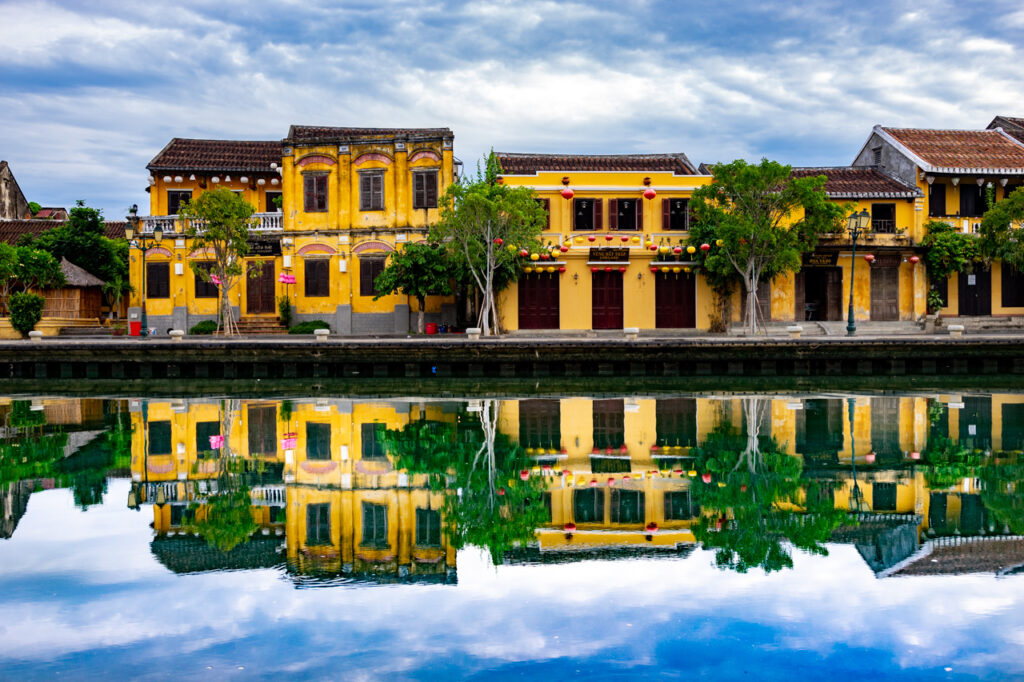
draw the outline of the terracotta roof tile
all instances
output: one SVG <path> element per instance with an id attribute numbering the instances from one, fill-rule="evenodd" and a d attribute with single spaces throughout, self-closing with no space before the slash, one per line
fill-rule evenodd
<path id="1" fill-rule="evenodd" d="M 281 163 L 281 143 L 276 141 L 200 140 L 196 139 L 173 138 L 151 161 L 147 166 L 148 170 L 188 171 L 202 171 L 271 172 L 270 163 Z"/>
<path id="2" fill-rule="evenodd" d="M 935 169 L 1019 169 L 1024 172 L 1024 146 L 995 130 L 947 130 L 880 128 Z"/>
<path id="3" fill-rule="evenodd" d="M 311 126 L 291 125 L 285 142 L 300 143 L 331 142 L 331 143 L 369 141 L 398 138 L 409 139 L 452 138 L 454 133 L 448 128 L 367 128 L 345 127 Z"/>
<path id="4" fill-rule="evenodd" d="M 830 198 L 906 198 L 923 196 L 919 190 L 873 168 L 843 167 L 793 167 L 793 177 L 804 177 L 824 175 L 828 178 L 825 185 L 825 191 Z"/>
<path id="5" fill-rule="evenodd" d="M 995 117 L 991 123 L 986 128 L 993 129 L 1000 127 L 1008 134 L 1014 137 L 1024 143 L 1024 118 L 999 115 Z"/>
<path id="6" fill-rule="evenodd" d="M 677 175 L 694 175 L 698 173 L 695 167 L 684 154 L 577 155 L 566 154 L 495 153 L 503 172 L 510 175 L 533 175 L 541 171 L 640 171 L 659 172 L 670 171 Z"/>
<path id="7" fill-rule="evenodd" d="M 48 230 L 62 225 L 65 221 L 51 220 L 40 220 L 31 219 L 27 220 L 0 220 L 0 243 L 17 244 L 21 236 L 26 234 L 36 236 Z M 104 236 L 113 239 L 124 239 L 127 221 L 104 221 Z"/>

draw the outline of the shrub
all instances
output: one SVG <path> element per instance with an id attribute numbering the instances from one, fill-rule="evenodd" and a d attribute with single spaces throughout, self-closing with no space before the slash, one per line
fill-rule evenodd
<path id="1" fill-rule="evenodd" d="M 283 295 L 278 298 L 278 306 L 280 321 L 284 327 L 289 328 L 292 326 L 292 308 L 288 296 Z"/>
<path id="2" fill-rule="evenodd" d="M 8 302 L 11 323 L 14 328 L 20 332 L 23 336 L 32 331 L 41 318 L 45 301 L 44 297 L 38 294 L 29 292 L 19 292 L 10 296 Z"/>
<path id="3" fill-rule="evenodd" d="M 321 320 L 312 320 L 303 322 L 302 322 L 289 329 L 289 334 L 312 334 L 317 329 L 329 329 L 331 325 Z"/>
<path id="4" fill-rule="evenodd" d="M 189 329 L 189 335 L 210 335 L 216 332 L 217 328 L 217 324 L 216 321 L 210 320 L 205 320 L 198 323 Z"/>

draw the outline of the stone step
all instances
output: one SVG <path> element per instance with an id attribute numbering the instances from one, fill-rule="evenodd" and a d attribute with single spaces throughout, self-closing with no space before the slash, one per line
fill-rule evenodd
<path id="1" fill-rule="evenodd" d="M 60 327 L 59 336 L 74 337 L 102 337 L 113 336 L 113 332 L 110 327 L 98 326 L 75 326 L 71 327 Z"/>

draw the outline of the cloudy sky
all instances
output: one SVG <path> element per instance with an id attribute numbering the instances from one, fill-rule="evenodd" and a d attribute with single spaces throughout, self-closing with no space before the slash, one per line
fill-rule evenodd
<path id="1" fill-rule="evenodd" d="M 456 154 L 471 168 L 485 150 L 595 153 L 686 152 L 695 162 L 766 156 L 797 165 L 850 163 L 873 125 L 983 128 L 995 114 L 1024 115 L 1020 37 L 1024 16 L 1019 0 L 902 2 L 742 2 L 730 0 L 573 2 L 546 0 L 477 0 L 473 2 L 402 0 L 319 2 L 312 0 L 129 2 L 122 0 L 0 0 L 0 158 L 8 160 L 29 200 L 69 207 L 78 197 L 118 218 L 133 201 L 145 206 L 146 164 L 171 137 L 281 139 L 291 123 L 349 126 L 450 126 L 456 133 Z"/>

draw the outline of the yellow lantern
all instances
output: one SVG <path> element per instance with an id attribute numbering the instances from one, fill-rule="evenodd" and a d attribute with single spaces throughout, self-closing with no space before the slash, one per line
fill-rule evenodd
<path id="1" fill-rule="evenodd" d="M 692 469 L 687 472 L 687 473 L 689 477 L 696 477 L 697 473 L 697 471 Z"/>
<path id="2" fill-rule="evenodd" d="M 717 241 L 716 239 L 716 246 L 720 247 L 723 246 L 724 243 L 722 239 L 718 239 Z"/>
<path id="3" fill-rule="evenodd" d="M 514 252 L 515 251 L 515 247 L 513 245 L 509 244 L 506 249 L 510 252 Z"/>
<path id="4" fill-rule="evenodd" d="M 634 236 L 633 238 L 632 236 L 632 242 L 635 243 L 640 243 L 640 239 L 638 236 Z"/>
<path id="5" fill-rule="evenodd" d="M 695 253 L 696 249 L 694 246 L 690 245 L 691 246 L 688 246 L 686 250 L 688 254 L 692 254 L 691 255 Z"/>
<path id="6" fill-rule="evenodd" d="M 662 266 L 660 269 L 661 272 L 665 273 L 670 272 L 670 268 L 666 266 Z"/>
<path id="7" fill-rule="evenodd" d="M 683 269 L 685 273 L 689 273 L 691 272 L 691 268 L 689 266 L 685 266 Z"/>
<path id="8" fill-rule="evenodd" d="M 668 253 L 670 249 L 667 245 L 663 245 L 659 247 L 659 253 L 664 254 Z"/>
<path id="9" fill-rule="evenodd" d="M 681 270 L 681 268 L 679 267 L 673 267 L 672 270 L 673 273 L 677 273 L 678 274 Z"/>
<path id="10" fill-rule="evenodd" d="M 530 256 L 530 260 L 533 261 L 538 261 L 540 257 L 538 253 L 532 253 Z"/>
<path id="11" fill-rule="evenodd" d="M 555 268 L 554 266 L 549 266 L 546 268 L 546 272 L 550 273 L 554 273 L 556 269 Z"/>
<path id="12" fill-rule="evenodd" d="M 528 266 L 524 267 L 524 273 L 525 273 L 529 274 L 533 272 L 533 268 Z"/>

